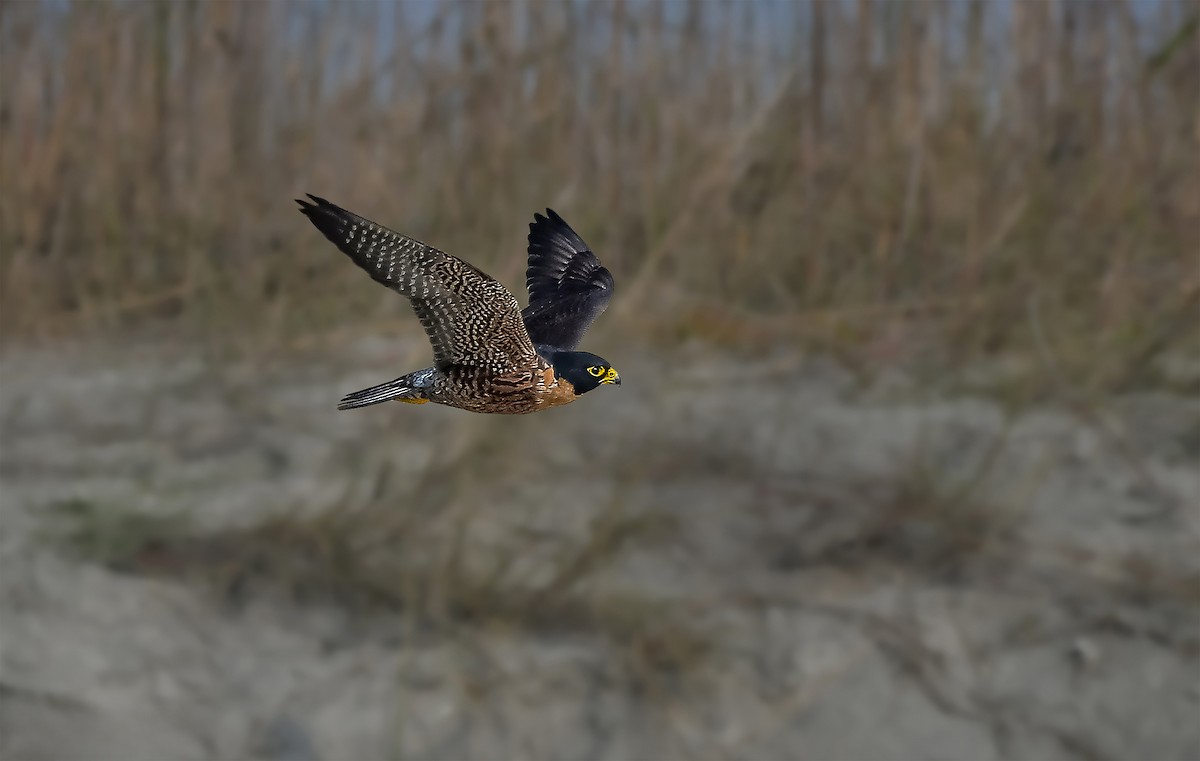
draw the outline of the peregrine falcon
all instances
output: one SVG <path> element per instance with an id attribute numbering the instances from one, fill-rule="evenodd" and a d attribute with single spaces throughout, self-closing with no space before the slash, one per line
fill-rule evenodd
<path id="1" fill-rule="evenodd" d="M 395 400 L 415 404 L 432 402 L 480 413 L 524 414 L 566 404 L 602 385 L 621 385 L 621 377 L 608 361 L 596 355 L 574 350 L 591 324 L 606 308 L 613 293 L 614 279 L 583 240 L 552 209 L 545 216 L 536 213 L 528 237 L 527 287 L 530 301 L 524 311 L 501 283 L 463 260 L 353 214 L 323 199 L 309 194 L 310 202 L 298 199 L 300 210 L 327 238 L 376 281 L 408 298 L 432 345 L 435 365 L 344 396 L 337 408 L 344 410 Z"/>

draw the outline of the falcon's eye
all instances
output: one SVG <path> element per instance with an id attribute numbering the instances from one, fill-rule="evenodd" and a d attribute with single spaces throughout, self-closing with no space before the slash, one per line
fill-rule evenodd
<path id="1" fill-rule="evenodd" d="M 607 371 L 606 368 L 599 366 L 587 366 L 587 372 L 591 375 L 595 377 L 600 377 L 604 376 Z"/>

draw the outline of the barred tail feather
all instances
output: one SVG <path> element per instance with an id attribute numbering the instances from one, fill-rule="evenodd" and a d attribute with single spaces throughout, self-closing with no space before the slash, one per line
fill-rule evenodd
<path id="1" fill-rule="evenodd" d="M 414 387 L 412 373 L 388 382 L 348 394 L 339 401 L 337 409 L 345 410 L 369 406 L 394 399 L 419 401 L 425 401 L 419 389 Z"/>

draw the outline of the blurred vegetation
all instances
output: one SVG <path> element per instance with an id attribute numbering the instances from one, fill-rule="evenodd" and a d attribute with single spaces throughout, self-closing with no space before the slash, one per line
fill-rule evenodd
<path id="1" fill-rule="evenodd" d="M 319 340 L 394 318 L 396 301 L 367 282 L 292 210 L 291 197 L 310 191 L 468 258 L 514 287 L 522 281 L 525 224 L 534 210 L 555 205 L 602 255 L 621 285 L 613 322 L 669 342 L 693 336 L 737 345 L 765 338 L 825 346 L 888 362 L 931 348 L 954 361 L 1011 352 L 1048 361 L 1063 380 L 1102 389 L 1142 382 L 1160 353 L 1195 347 L 1200 271 L 1200 49 L 1196 5 L 1188 2 L 832 2 L 807 5 L 645 1 L 393 4 L 127 1 L 0 4 L 0 296 L 3 337 L 9 342 L 129 328 L 194 331 L 271 346 Z"/>
<path id="2" fill-rule="evenodd" d="M 664 598 L 631 585 L 597 584 L 598 577 L 624 561 L 631 547 L 658 543 L 678 529 L 666 515 L 628 515 L 619 497 L 595 512 L 582 535 L 535 528 L 524 514 L 510 526 L 497 528 L 488 494 L 477 492 L 460 495 L 447 491 L 445 474 L 435 465 L 401 497 L 385 489 L 390 470 L 361 470 L 369 488 L 362 494 L 350 489 L 338 502 L 315 512 L 285 511 L 243 526 L 202 529 L 182 513 L 151 514 L 119 504 L 73 499 L 49 503 L 42 512 L 45 538 L 74 557 L 123 573 L 170 578 L 190 582 L 211 592 L 215 600 L 232 611 L 268 597 L 289 605 L 340 610 L 360 622 L 374 617 L 403 616 L 425 634 L 455 638 L 480 630 L 593 638 L 609 650 L 633 689 L 668 689 L 711 656 L 714 644 L 698 618 L 698 604 Z M 473 463 L 509 464 L 504 452 L 491 452 L 477 439 L 468 456 Z M 519 512 L 520 505 L 507 505 L 508 512 Z"/>

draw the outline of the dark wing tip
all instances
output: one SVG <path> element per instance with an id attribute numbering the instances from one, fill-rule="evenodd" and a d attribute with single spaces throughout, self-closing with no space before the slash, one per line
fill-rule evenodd
<path id="1" fill-rule="evenodd" d="M 551 208 L 546 208 L 545 215 L 538 212 L 533 213 L 533 221 L 529 225 L 529 235 L 528 240 L 531 245 L 543 242 L 552 247 L 566 247 L 572 254 L 591 250 L 588 246 L 563 218 Z"/>
<path id="2" fill-rule="evenodd" d="M 323 198 L 307 193 L 305 195 L 315 203 L 311 203 L 303 199 L 294 199 L 299 206 L 299 211 L 307 215 L 311 214 L 313 210 L 320 208 L 339 209 L 335 205 Z"/>

